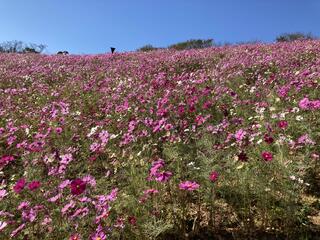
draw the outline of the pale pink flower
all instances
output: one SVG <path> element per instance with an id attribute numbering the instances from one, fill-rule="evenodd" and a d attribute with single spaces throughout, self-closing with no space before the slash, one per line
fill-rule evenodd
<path id="1" fill-rule="evenodd" d="M 12 232 L 10 236 L 11 236 L 11 238 L 16 236 L 25 226 L 27 224 L 24 223 L 22 224 Z"/>
<path id="2" fill-rule="evenodd" d="M 248 133 L 242 129 L 240 129 L 235 133 L 235 137 L 237 141 L 242 141 L 246 135 Z"/>
<path id="3" fill-rule="evenodd" d="M 6 190 L 5 189 L 1 189 L 0 192 L 0 201 L 8 194 Z"/>
<path id="4" fill-rule="evenodd" d="M 62 215 L 65 215 L 69 209 L 71 209 L 75 207 L 75 203 L 72 199 L 70 202 L 63 207 L 61 211 Z"/>
<path id="5" fill-rule="evenodd" d="M 59 190 L 60 188 L 61 190 L 68 186 L 71 182 L 70 180 L 66 180 L 62 182 L 61 182 L 59 186 Z"/>
<path id="6" fill-rule="evenodd" d="M 311 145 L 315 145 L 316 143 L 310 138 L 308 134 L 305 134 L 299 137 L 297 142 L 300 144 Z"/>
<path id="7" fill-rule="evenodd" d="M 85 182 L 85 183 L 91 185 L 89 186 L 95 187 L 96 185 L 96 181 L 94 177 L 90 175 L 86 175 L 86 176 L 81 179 Z"/>
<path id="8" fill-rule="evenodd" d="M 30 210 L 24 210 L 22 213 L 22 217 L 24 221 L 27 221 L 32 222 L 36 219 L 37 213 L 32 207 Z"/>
<path id="9" fill-rule="evenodd" d="M 73 159 L 72 154 L 67 154 L 59 156 L 61 157 L 61 159 L 60 163 L 66 165 L 70 163 Z"/>
<path id="10" fill-rule="evenodd" d="M 0 221 L 0 233 L 8 224 L 9 223 L 5 222 Z"/>
<path id="11" fill-rule="evenodd" d="M 46 226 L 52 222 L 52 219 L 48 216 L 46 216 L 41 223 L 42 226 Z"/>
<path id="12" fill-rule="evenodd" d="M 118 192 L 118 188 L 114 188 L 114 190 L 113 188 L 110 194 L 106 196 L 106 200 L 109 201 L 115 201 L 117 197 Z"/>
<path id="13" fill-rule="evenodd" d="M 20 203 L 17 209 L 20 210 L 28 208 L 30 206 L 30 202 L 28 201 L 24 201 Z"/>
<path id="14" fill-rule="evenodd" d="M 62 194 L 60 193 L 48 199 L 49 202 L 55 202 L 62 197 Z"/>

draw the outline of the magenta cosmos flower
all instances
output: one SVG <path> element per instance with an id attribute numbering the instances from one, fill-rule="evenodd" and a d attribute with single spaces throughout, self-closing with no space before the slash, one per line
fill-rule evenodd
<path id="1" fill-rule="evenodd" d="M 219 177 L 219 173 L 216 171 L 212 171 L 209 176 L 210 181 L 213 182 L 217 181 L 218 177 Z"/>
<path id="2" fill-rule="evenodd" d="M 29 190 L 33 191 L 40 187 L 41 185 L 40 181 L 32 181 L 32 182 L 28 184 L 28 186 Z"/>
<path id="3" fill-rule="evenodd" d="M 183 190 L 184 190 L 192 191 L 197 189 L 201 186 L 199 184 L 193 181 L 184 181 L 186 182 L 182 182 L 179 184 L 179 188 Z"/>
<path id="4" fill-rule="evenodd" d="M 243 151 L 242 151 L 237 155 L 239 160 L 243 162 L 246 162 L 248 159 L 247 154 Z"/>
<path id="5" fill-rule="evenodd" d="M 278 127 L 282 129 L 283 129 L 287 128 L 288 124 L 288 122 L 284 120 L 282 120 L 278 122 Z"/>
<path id="6" fill-rule="evenodd" d="M 79 195 L 84 192 L 86 188 L 86 184 L 82 179 L 78 178 L 76 179 L 75 179 L 71 182 L 70 186 L 71 190 L 71 193 L 74 195 Z"/>
<path id="7" fill-rule="evenodd" d="M 261 154 L 264 160 L 267 161 L 272 161 L 273 157 L 272 153 L 265 151 L 263 152 L 261 153 L 263 154 Z"/>
<path id="8" fill-rule="evenodd" d="M 130 224 L 135 226 L 137 222 L 137 220 L 135 216 L 129 216 L 128 219 L 128 221 Z"/>
<path id="9" fill-rule="evenodd" d="M 26 184 L 26 182 L 24 178 L 22 178 L 18 180 L 13 188 L 13 189 L 16 193 L 20 193 L 24 188 Z"/>
<path id="10" fill-rule="evenodd" d="M 274 141 L 273 137 L 268 134 L 265 134 L 264 137 L 264 141 L 269 144 L 272 144 Z"/>

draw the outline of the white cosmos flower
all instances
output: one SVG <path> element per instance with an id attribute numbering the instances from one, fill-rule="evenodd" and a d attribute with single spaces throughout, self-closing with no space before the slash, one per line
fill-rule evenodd
<path id="1" fill-rule="evenodd" d="M 293 175 L 292 174 L 289 178 L 294 181 L 295 179 L 296 181 L 296 177 Z"/>
<path id="2" fill-rule="evenodd" d="M 294 107 L 292 110 L 292 112 L 297 113 L 301 110 L 297 107 Z"/>
<path id="3" fill-rule="evenodd" d="M 87 137 L 91 137 L 92 135 L 96 133 L 96 132 L 99 127 L 100 126 L 96 126 L 92 128 L 91 128 L 90 132 L 87 136 Z"/>
<path id="4" fill-rule="evenodd" d="M 252 86 L 249 92 L 251 93 L 255 92 L 256 88 L 254 85 L 253 88 Z"/>

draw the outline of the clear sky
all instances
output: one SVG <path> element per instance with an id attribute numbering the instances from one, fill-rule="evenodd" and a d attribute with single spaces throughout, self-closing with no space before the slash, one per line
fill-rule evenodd
<path id="1" fill-rule="evenodd" d="M 118 51 L 132 51 L 146 44 L 150 44 L 160 47 L 164 47 L 177 42 L 197 38 L 212 38 L 217 42 L 234 42 L 256 40 L 260 40 L 268 42 L 273 41 L 278 34 L 297 31 L 308 32 L 320 36 L 320 0 L 0 0 L 0 42 L 8 40 L 20 40 L 28 42 L 48 44 L 47 53 L 54 53 L 60 50 L 66 50 L 72 53 L 102 53 L 108 51 L 110 46 L 116 47 Z"/>

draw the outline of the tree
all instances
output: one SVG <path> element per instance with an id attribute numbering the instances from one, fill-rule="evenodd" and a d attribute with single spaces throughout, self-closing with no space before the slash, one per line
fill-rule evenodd
<path id="1" fill-rule="evenodd" d="M 11 53 L 15 53 L 22 52 L 23 50 L 23 43 L 22 41 L 18 41 L 14 40 L 15 41 L 7 41 L 0 44 L 1 53 L 2 52 Z"/>
<path id="2" fill-rule="evenodd" d="M 310 33 L 306 34 L 299 32 L 295 32 L 297 33 L 286 33 L 279 35 L 276 39 L 277 42 L 290 42 L 298 40 L 310 40 L 315 39 L 317 38 Z"/>
<path id="3" fill-rule="evenodd" d="M 1 43 L 0 44 L 0 52 L 5 53 L 40 53 L 44 51 L 47 45 L 41 44 L 28 43 L 30 44 L 23 43 L 22 41 L 13 40 L 15 41 L 8 41 Z"/>
<path id="4" fill-rule="evenodd" d="M 196 49 L 207 48 L 213 46 L 213 39 L 201 40 L 203 39 L 192 39 L 187 41 L 174 44 L 169 46 L 168 48 L 170 49 L 181 50 Z"/>
<path id="5" fill-rule="evenodd" d="M 142 52 L 147 52 L 156 50 L 159 49 L 155 47 L 150 44 L 148 44 L 136 50 Z"/>
<path id="6" fill-rule="evenodd" d="M 57 54 L 60 55 L 68 55 L 70 53 L 67 51 L 58 51 Z"/>

